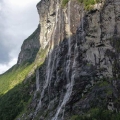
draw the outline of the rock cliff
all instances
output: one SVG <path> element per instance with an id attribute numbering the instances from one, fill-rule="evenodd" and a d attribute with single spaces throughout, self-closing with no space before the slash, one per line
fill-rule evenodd
<path id="1" fill-rule="evenodd" d="M 34 32 L 34 33 L 27 38 L 23 43 L 22 48 L 21 46 L 21 51 L 19 55 L 17 64 L 21 64 L 27 62 L 33 62 L 35 59 L 36 55 L 39 50 L 40 46 L 39 38 L 40 34 L 40 25 L 38 25 L 38 27 Z"/>
<path id="2" fill-rule="evenodd" d="M 84 5 L 76 0 L 69 0 L 67 4 L 64 7 L 61 0 L 41 0 L 37 5 L 38 12 L 40 17 L 40 24 L 41 28 L 40 33 L 40 37 L 39 41 L 41 46 L 39 51 L 47 51 L 46 61 L 36 70 L 36 91 L 34 91 L 34 96 L 31 102 L 28 107 L 28 109 L 20 119 L 35 120 L 78 120 L 73 116 L 78 115 L 84 115 L 93 108 L 102 109 L 119 112 L 120 108 L 119 96 L 120 90 L 120 61 L 119 63 L 120 55 L 120 0 L 102 0 L 94 4 L 90 10 L 86 10 Z M 21 57 L 23 61 L 29 58 L 26 54 L 22 52 L 17 63 L 21 63 Z M 23 49 L 29 48 L 29 43 L 27 47 L 23 43 Z M 32 44 L 38 47 L 37 42 Z M 88 114 L 88 118 L 90 119 L 90 114 Z M 39 53 L 38 57 L 42 57 Z M 25 55 L 24 60 L 23 58 L 24 54 Z M 32 55 L 28 55 L 31 58 Z"/>

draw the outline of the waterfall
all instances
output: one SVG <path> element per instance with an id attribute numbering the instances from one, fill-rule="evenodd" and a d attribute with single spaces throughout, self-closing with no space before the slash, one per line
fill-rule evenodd
<path id="1" fill-rule="evenodd" d="M 54 48 L 54 37 L 55 37 L 55 32 L 57 28 L 57 23 L 58 23 L 58 12 L 59 12 L 59 3 L 58 0 L 57 0 L 57 4 L 56 4 L 56 20 L 55 20 L 55 28 L 54 28 L 53 37 L 52 37 L 52 47 L 51 47 L 50 59 L 52 59 L 52 61 L 50 60 L 50 63 L 49 64 L 52 62 L 52 66 L 49 65 L 48 67 L 47 70 L 49 69 L 49 71 L 47 71 L 46 73 L 50 73 L 47 75 L 47 79 L 48 79 L 48 95 L 50 95 L 50 90 L 49 89 L 50 89 L 50 84 L 51 84 L 51 77 L 52 77 L 53 70 L 55 65 L 55 59 L 56 59 L 56 50 L 54 54 L 54 58 L 52 58 L 52 49 Z M 49 101 L 50 101 L 50 97 L 49 97 Z M 48 58 L 49 59 L 49 58 Z M 52 61 L 53 61 L 53 62 Z"/>
<path id="2" fill-rule="evenodd" d="M 53 32 L 52 38 L 52 42 L 51 49 L 55 48 L 54 47 L 54 44 L 55 40 L 54 42 L 55 32 L 57 28 L 58 18 L 59 7 L 59 3 L 58 0 L 57 0 L 56 9 L 56 15 L 54 27 Z"/>
<path id="3" fill-rule="evenodd" d="M 67 90 L 64 97 L 62 102 L 59 106 L 55 115 L 52 119 L 53 120 L 58 120 L 58 117 L 61 111 L 63 111 L 62 120 L 64 117 L 65 106 L 69 99 L 72 93 L 72 91 L 74 83 L 74 76 L 73 74 L 71 78 L 70 79 L 70 74 L 71 60 L 70 61 L 71 57 L 71 39 L 70 34 L 71 36 L 70 32 L 71 34 L 70 29 L 70 24 L 71 26 L 70 21 L 70 6 L 71 0 L 70 0 L 68 4 L 68 17 L 69 31 L 68 47 L 68 55 L 69 59 L 67 63 L 66 70 L 66 77 L 67 81 L 66 90 Z"/>
<path id="4" fill-rule="evenodd" d="M 40 86 L 39 81 L 39 69 L 37 69 L 36 72 L 36 91 L 39 91 L 39 84 Z"/>
<path id="5" fill-rule="evenodd" d="M 39 101 L 39 102 L 36 109 L 35 114 L 36 115 L 38 111 L 41 107 L 41 103 L 43 103 L 41 101 L 44 96 L 45 91 L 48 86 L 50 81 L 49 82 L 50 72 L 51 74 L 50 66 L 52 58 L 51 54 L 52 50 L 51 50 L 48 55 L 48 62 L 46 70 L 47 72 L 46 73 L 47 75 L 45 76 L 47 76 L 43 87 Z"/>
<path id="6" fill-rule="evenodd" d="M 58 109 L 57 108 L 57 113 L 55 115 L 52 119 L 53 120 L 58 120 L 58 116 L 62 109 L 63 109 L 64 112 L 65 110 L 64 111 L 65 107 L 65 106 L 69 99 L 72 93 L 73 86 L 74 82 L 74 76 L 71 78 L 71 82 L 67 84 L 66 88 L 67 90 L 64 97 L 62 102 Z M 64 118 L 62 115 L 62 120 Z M 64 113 L 63 114 L 64 116 Z"/>
<path id="7" fill-rule="evenodd" d="M 47 59 L 48 57 L 48 60 L 46 70 L 46 77 L 45 82 L 43 86 L 43 87 L 39 101 L 39 102 L 35 111 L 35 115 L 36 115 L 38 111 L 41 107 L 42 101 L 43 96 L 44 98 L 45 91 L 48 87 L 48 95 L 50 93 L 49 90 L 50 85 L 51 81 L 51 79 L 52 75 L 55 62 L 56 56 L 56 51 L 55 53 L 54 60 L 52 57 L 52 53 L 54 45 L 54 38 L 56 27 L 58 20 L 58 13 L 59 7 L 58 6 L 58 2 L 57 0 L 56 11 L 56 16 L 55 27 L 53 32 L 52 43 L 49 47 L 49 51 Z"/>

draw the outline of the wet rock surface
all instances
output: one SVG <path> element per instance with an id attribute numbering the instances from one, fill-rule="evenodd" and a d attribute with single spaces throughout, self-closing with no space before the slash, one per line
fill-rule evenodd
<path id="1" fill-rule="evenodd" d="M 120 66 L 119 62 L 120 52 L 119 48 L 120 42 L 120 4 L 119 0 L 106 0 L 103 2 L 101 2 L 101 7 L 99 6 L 93 10 L 89 11 L 85 11 L 82 5 L 75 1 L 71 0 L 68 3 L 65 8 L 62 8 L 59 0 L 42 0 L 37 6 L 40 17 L 40 23 L 41 27 L 40 38 L 41 49 L 45 49 L 47 46 L 49 51 L 44 66 L 39 68 L 39 88 L 34 97 L 30 106 L 30 114 L 25 116 L 26 119 L 38 120 L 66 120 L 70 119 L 70 116 L 77 114 L 83 114 L 95 107 L 107 109 L 113 111 L 119 111 L 119 101 L 115 102 L 115 100 L 119 99 L 120 84 L 119 80 L 120 74 Z"/>

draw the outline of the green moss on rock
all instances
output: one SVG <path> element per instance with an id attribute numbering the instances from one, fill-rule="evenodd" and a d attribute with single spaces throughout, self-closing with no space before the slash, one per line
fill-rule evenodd
<path id="1" fill-rule="evenodd" d="M 84 5 L 85 10 L 89 11 L 89 10 L 93 9 L 93 5 L 100 2 L 100 0 L 77 0 L 78 2 Z M 62 0 L 62 5 L 63 7 L 67 5 L 66 4 L 71 0 Z"/>

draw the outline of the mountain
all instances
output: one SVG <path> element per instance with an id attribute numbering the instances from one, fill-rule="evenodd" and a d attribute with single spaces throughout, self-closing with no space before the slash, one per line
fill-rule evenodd
<path id="1" fill-rule="evenodd" d="M 18 58 L 18 63 L 12 68 L 4 74 L 0 76 L 0 86 L 3 86 L 0 90 L 0 120 L 120 120 L 120 65 L 119 61 L 120 53 L 120 10 L 120 0 L 48 0 L 41 0 L 37 5 L 38 13 L 40 18 L 40 22 L 38 27 L 36 31 L 29 37 L 24 42 L 21 48 L 21 51 Z"/>

